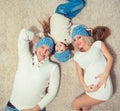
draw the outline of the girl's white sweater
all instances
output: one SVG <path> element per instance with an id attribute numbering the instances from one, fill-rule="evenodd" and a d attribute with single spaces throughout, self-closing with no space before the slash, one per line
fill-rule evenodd
<path id="1" fill-rule="evenodd" d="M 53 14 L 50 20 L 50 30 L 51 28 L 50 32 L 51 36 L 55 41 L 57 44 L 57 42 L 61 42 L 69 44 L 73 41 L 72 40 L 70 36 L 70 33 L 72 24 L 70 19 L 65 17 L 65 16 L 55 13 L 56 14 Z"/>

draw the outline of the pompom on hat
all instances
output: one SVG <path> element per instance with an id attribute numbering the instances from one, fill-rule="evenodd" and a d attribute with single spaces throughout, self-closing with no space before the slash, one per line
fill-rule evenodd
<path id="1" fill-rule="evenodd" d="M 56 51 L 54 55 L 56 59 L 60 62 L 65 62 L 69 60 L 71 56 L 71 54 L 69 50 L 68 49 L 60 53 L 57 52 Z"/>
<path id="2" fill-rule="evenodd" d="M 37 42 L 36 47 L 37 49 L 39 46 L 46 45 L 50 47 L 50 52 L 52 52 L 54 47 L 54 43 L 52 39 L 52 38 L 46 36 L 42 38 Z"/>
<path id="3" fill-rule="evenodd" d="M 79 26 L 75 26 L 72 30 L 72 31 L 71 35 L 72 39 L 77 35 L 81 35 L 87 37 L 89 36 L 88 32 L 87 32 L 85 27 L 82 25 L 77 25 Z"/>

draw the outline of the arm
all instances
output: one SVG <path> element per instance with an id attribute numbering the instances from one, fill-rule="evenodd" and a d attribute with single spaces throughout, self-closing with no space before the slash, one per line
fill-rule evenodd
<path id="1" fill-rule="evenodd" d="M 47 93 L 43 98 L 38 104 L 41 109 L 41 110 L 49 104 L 55 97 L 57 93 L 59 85 L 59 81 L 60 77 L 59 72 L 59 67 L 57 65 L 52 69 L 50 70 L 52 70 L 51 73 L 49 80 L 48 92 Z"/>
<path id="2" fill-rule="evenodd" d="M 102 43 L 101 49 L 102 51 L 104 56 L 105 56 L 107 63 L 104 74 L 105 74 L 105 77 L 109 76 L 107 75 L 110 74 L 111 66 L 112 68 L 113 58 L 109 51 L 103 42 Z"/>
<path id="3" fill-rule="evenodd" d="M 30 31 L 29 31 L 26 29 L 22 29 L 20 32 L 18 40 L 18 52 L 19 58 L 22 58 L 28 56 L 26 57 L 30 56 L 31 58 L 31 54 L 29 48 L 29 42 L 33 39 L 34 35 L 34 33 Z"/>
<path id="4" fill-rule="evenodd" d="M 84 81 L 84 77 L 82 68 L 81 68 L 77 62 L 75 62 L 76 68 L 78 75 L 78 79 L 79 77 L 80 82 L 84 89 L 86 89 L 87 86 Z"/>
<path id="5" fill-rule="evenodd" d="M 78 74 L 78 78 L 79 78 L 81 84 L 86 92 L 94 92 L 96 90 L 94 85 L 92 84 L 88 86 L 86 84 L 84 80 L 83 70 L 82 69 L 77 62 L 75 62 L 76 68 Z"/>
<path id="6" fill-rule="evenodd" d="M 109 51 L 103 42 L 102 41 L 101 50 L 103 54 L 106 59 L 107 64 L 106 65 L 104 73 L 96 77 L 97 78 L 99 78 L 100 79 L 97 85 L 97 87 L 101 87 L 104 83 L 106 85 L 107 78 L 110 73 L 111 67 L 112 67 L 113 59 L 113 58 Z"/>

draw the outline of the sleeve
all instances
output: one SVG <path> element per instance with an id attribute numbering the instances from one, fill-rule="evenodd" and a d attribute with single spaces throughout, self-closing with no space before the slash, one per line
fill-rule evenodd
<path id="1" fill-rule="evenodd" d="M 96 41 L 95 43 L 94 41 L 93 47 L 96 47 L 101 48 L 102 41 Z"/>
<path id="2" fill-rule="evenodd" d="M 76 51 L 74 54 L 73 60 L 74 59 L 75 62 L 78 62 L 78 55 Z"/>
<path id="3" fill-rule="evenodd" d="M 20 32 L 18 40 L 18 53 L 19 59 L 20 59 L 27 56 L 32 56 L 29 50 L 29 41 L 31 41 L 33 39 L 34 35 L 34 33 L 26 29 L 22 29 Z"/>
<path id="4" fill-rule="evenodd" d="M 59 85 L 60 79 L 60 75 L 59 68 L 56 64 L 56 68 L 55 66 L 51 72 L 51 75 L 49 81 L 49 83 L 48 92 L 45 96 L 38 104 L 40 106 L 41 110 L 49 104 L 55 97 L 57 93 Z"/>

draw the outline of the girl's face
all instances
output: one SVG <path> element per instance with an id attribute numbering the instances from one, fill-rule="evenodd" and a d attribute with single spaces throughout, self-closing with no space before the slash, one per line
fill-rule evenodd
<path id="1" fill-rule="evenodd" d="M 79 49 L 83 48 L 85 44 L 86 43 L 85 38 L 80 35 L 76 35 L 73 39 L 75 46 Z"/>
<path id="2" fill-rule="evenodd" d="M 43 46 L 39 46 L 36 51 L 36 53 L 38 60 L 39 61 L 43 60 L 50 55 L 50 47 L 46 45 L 41 45 Z"/>
<path id="3" fill-rule="evenodd" d="M 67 48 L 64 43 L 59 42 L 57 43 L 56 43 L 55 47 L 55 51 L 59 53 L 66 50 Z"/>

